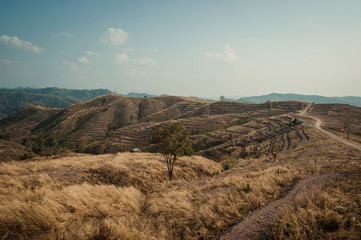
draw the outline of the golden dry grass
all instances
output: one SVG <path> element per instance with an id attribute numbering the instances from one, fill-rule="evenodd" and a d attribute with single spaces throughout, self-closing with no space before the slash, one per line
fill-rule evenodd
<path id="1" fill-rule="evenodd" d="M 361 207 L 360 196 L 361 192 L 359 187 L 361 183 L 360 176 L 355 176 L 348 179 L 340 180 L 329 185 L 323 189 L 315 192 L 309 197 L 305 196 L 301 196 L 296 199 L 294 208 L 285 210 L 283 218 L 274 224 L 272 239 L 358 239 L 361 235 Z"/>
<path id="2" fill-rule="evenodd" d="M 169 182 L 166 177 L 166 167 L 160 155 L 154 154 L 123 154 L 99 156 L 80 155 L 56 159 L 42 159 L 26 162 L 3 163 L 1 167 L 0 187 L 0 236 L 5 239 L 113 239 L 191 239 L 208 238 L 216 235 L 240 217 L 274 199 L 288 186 L 297 179 L 306 175 L 303 171 L 277 166 L 263 170 L 249 171 L 246 175 L 232 174 L 222 174 L 212 177 L 212 173 L 216 170 L 221 171 L 221 165 L 210 160 L 198 156 L 180 158 L 175 172 L 175 181 Z M 69 181 L 67 171 L 81 176 Z"/>
<path id="3" fill-rule="evenodd" d="M 222 164 L 199 156 L 183 157 L 177 161 L 174 174 L 174 181 L 168 181 L 165 162 L 160 154 L 140 153 L 126 153 L 99 155 L 76 154 L 59 158 L 39 158 L 31 161 L 0 163 L 0 239 L 207 239 L 216 236 L 241 217 L 277 198 L 296 181 L 310 175 L 326 172 L 360 172 L 360 156 L 358 152 L 326 138 L 313 129 L 307 128 L 304 130 L 311 140 L 279 155 L 275 161 L 271 156 L 242 159 L 232 158 L 224 160 L 232 163 L 232 168 L 228 171 L 222 171 Z M 348 233 L 352 236 L 358 236 L 358 220 L 352 221 L 352 228 L 344 228 L 347 216 L 336 217 L 342 232 L 326 234 L 315 231 L 307 235 L 301 225 L 316 226 L 312 221 L 316 216 L 320 219 L 333 219 L 339 206 L 343 207 L 356 201 L 360 193 L 355 190 L 360 183 L 360 176 L 355 182 L 338 182 L 311 198 L 299 198 L 292 214 L 298 211 L 305 215 L 285 215 L 283 221 L 274 231 L 274 238 L 285 238 L 284 226 L 288 223 L 296 224 L 291 236 L 299 237 L 306 236 L 342 237 Z M 324 144 L 328 145 L 298 159 L 301 154 Z M 327 206 L 322 208 L 312 203 L 323 200 Z M 359 212 L 359 203 L 353 208 L 346 208 L 350 211 Z M 292 222 L 296 216 L 298 221 Z M 217 170 L 220 174 L 214 176 Z"/>

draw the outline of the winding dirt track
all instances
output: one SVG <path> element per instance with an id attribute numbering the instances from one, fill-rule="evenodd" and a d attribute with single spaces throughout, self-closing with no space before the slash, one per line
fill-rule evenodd
<path id="1" fill-rule="evenodd" d="M 315 127 L 321 132 L 338 141 L 343 143 L 344 144 L 352 147 L 356 149 L 361 151 L 361 146 L 358 145 L 350 142 L 332 133 L 321 128 L 322 121 L 318 118 L 307 114 L 308 109 L 311 107 L 311 104 L 305 108 L 301 113 L 300 111 L 300 115 L 303 116 L 316 120 L 316 122 Z"/>
<path id="2" fill-rule="evenodd" d="M 282 211 L 293 205 L 295 198 L 299 195 L 309 195 L 315 190 L 335 179 L 349 176 L 347 174 L 337 173 L 330 173 L 319 175 L 311 176 L 301 180 L 284 193 L 282 198 L 279 199 L 268 204 L 262 208 L 255 211 L 247 215 L 226 232 L 221 235 L 218 239 L 224 240 L 255 239 L 267 239 L 267 233 L 272 229 L 273 223 L 282 216 Z M 316 117 L 307 115 L 306 113 L 311 106 L 311 104 L 300 113 L 300 116 L 308 117 L 316 120 L 315 127 L 321 132 L 336 140 L 361 151 L 361 146 L 349 142 L 321 128 L 322 121 Z"/>
<path id="3" fill-rule="evenodd" d="M 267 238 L 267 234 L 272 229 L 273 223 L 282 216 L 282 211 L 292 206 L 296 197 L 300 195 L 308 195 L 312 193 L 312 191 L 335 179 L 347 176 L 346 174 L 336 173 L 329 173 L 331 174 L 326 174 L 311 176 L 299 181 L 296 185 L 292 186 L 289 190 L 284 193 L 284 197 L 281 198 L 268 204 L 262 208 L 253 212 L 241 219 L 239 223 L 222 235 L 219 239 L 222 240 L 265 239 Z"/>

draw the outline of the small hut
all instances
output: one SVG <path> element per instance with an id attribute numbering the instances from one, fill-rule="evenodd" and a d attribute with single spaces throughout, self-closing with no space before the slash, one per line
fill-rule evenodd
<path id="1" fill-rule="evenodd" d="M 131 149 L 132 154 L 133 153 L 140 152 L 140 149 L 136 147 L 136 148 Z"/>

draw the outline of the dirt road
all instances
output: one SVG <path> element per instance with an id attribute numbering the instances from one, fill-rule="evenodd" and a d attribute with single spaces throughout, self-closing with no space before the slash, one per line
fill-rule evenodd
<path id="1" fill-rule="evenodd" d="M 303 116 L 316 120 L 315 127 L 317 129 L 321 132 L 336 140 L 337 141 L 341 142 L 344 144 L 354 148 L 361 151 L 361 146 L 350 142 L 328 131 L 323 129 L 321 126 L 322 122 L 319 118 L 312 116 L 308 115 L 307 113 L 312 104 L 310 104 L 298 115 Z"/>

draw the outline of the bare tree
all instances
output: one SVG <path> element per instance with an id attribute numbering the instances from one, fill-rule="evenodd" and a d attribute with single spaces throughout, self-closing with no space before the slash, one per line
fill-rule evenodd
<path id="1" fill-rule="evenodd" d="M 96 149 L 97 153 L 100 154 L 104 154 L 107 147 L 106 144 L 102 143 L 98 145 Z"/>
<path id="2" fill-rule="evenodd" d="M 272 106 L 272 102 L 269 100 L 268 99 L 265 103 L 267 108 L 269 111 L 270 112 L 271 112 Z"/>
<path id="3" fill-rule="evenodd" d="M 343 132 L 347 134 L 347 139 L 349 139 L 350 135 L 355 128 L 357 124 L 357 114 L 356 110 L 352 109 L 351 109 L 348 111 L 342 116 L 341 121 L 343 125 Z"/>
<path id="4" fill-rule="evenodd" d="M 270 140 L 269 151 L 268 149 L 268 154 L 272 156 L 274 161 L 277 159 L 277 154 L 280 150 L 282 145 L 278 138 L 277 137 L 275 130 L 273 128 L 272 132 L 273 130 L 272 136 Z"/>
<path id="5" fill-rule="evenodd" d="M 86 136 L 83 136 L 79 138 L 77 146 L 79 152 L 80 152 L 84 153 L 85 147 L 86 149 L 87 142 L 88 140 Z"/>

